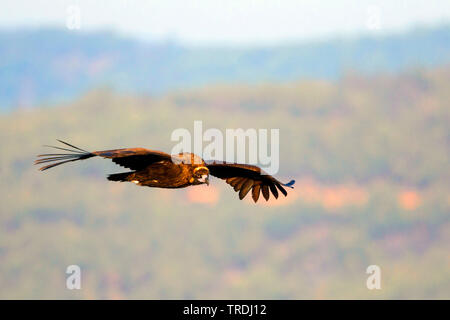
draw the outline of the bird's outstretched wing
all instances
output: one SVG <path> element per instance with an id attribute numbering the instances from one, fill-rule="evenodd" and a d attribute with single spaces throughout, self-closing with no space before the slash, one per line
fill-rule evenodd
<path id="1" fill-rule="evenodd" d="M 105 158 L 111 159 L 115 163 L 123 167 L 128 168 L 134 170 L 141 170 L 145 168 L 151 164 L 157 162 L 164 160 L 171 161 L 171 156 L 168 154 L 163 152 L 151 150 L 143 148 L 127 148 L 123 149 L 119 149 L 100 151 L 95 151 L 91 154 Z"/>
<path id="2" fill-rule="evenodd" d="M 252 198 L 256 203 L 261 192 L 266 201 L 270 198 L 270 191 L 276 199 L 278 197 L 278 189 L 285 197 L 287 194 L 286 190 L 282 187 L 288 187 L 293 188 L 295 181 L 293 180 L 286 184 L 282 183 L 273 177 L 264 173 L 259 167 L 253 165 L 230 163 L 215 161 L 205 162 L 211 175 L 222 179 L 226 181 L 226 183 L 232 186 L 236 192 L 239 192 L 239 198 L 242 200 L 252 189 Z"/>
<path id="3" fill-rule="evenodd" d="M 42 171 L 72 161 L 82 160 L 97 156 L 110 159 L 120 166 L 134 170 L 141 170 L 153 163 L 165 160 L 171 160 L 171 156 L 163 152 L 155 151 L 142 148 L 132 148 L 109 150 L 91 152 L 81 149 L 61 140 L 57 140 L 64 145 L 63 147 L 49 146 L 55 149 L 66 151 L 66 153 L 62 153 L 44 154 L 38 155 L 39 159 L 35 161 L 35 164 L 51 163 L 39 169 Z"/>

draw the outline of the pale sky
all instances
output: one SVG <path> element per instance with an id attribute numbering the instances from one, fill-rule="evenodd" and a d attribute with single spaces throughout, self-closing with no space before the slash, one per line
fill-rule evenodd
<path id="1" fill-rule="evenodd" d="M 75 21 L 79 21 L 80 31 L 103 30 L 107 29 L 143 39 L 161 39 L 169 37 L 188 44 L 265 44 L 331 37 L 336 35 L 349 36 L 364 33 L 386 33 L 404 30 L 417 25 L 436 25 L 450 22 L 450 0 L 444 0 L 146 0 L 0 0 L 0 28 L 55 26 L 65 28 Z"/>

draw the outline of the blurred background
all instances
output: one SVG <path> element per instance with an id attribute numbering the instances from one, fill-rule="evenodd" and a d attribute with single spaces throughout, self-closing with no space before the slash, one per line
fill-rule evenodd
<path id="1" fill-rule="evenodd" d="M 210 299 L 311 299 L 450 298 L 450 134 L 450 3 L 446 1 L 350 1 L 247 1 L 123 1 L 1 1 L 0 6 L 0 298 L 47 299 Z M 105 175 L 122 170 L 105 160 L 95 159 L 40 172 L 32 164 L 36 155 L 48 151 L 41 145 L 54 143 L 57 137 L 89 150 L 134 147 L 171 151 L 170 133 L 177 128 L 193 129 L 193 120 L 203 120 L 203 128 L 280 128 L 280 180 L 297 179 L 296 186 L 285 199 L 254 204 L 248 199 L 240 202 L 231 187 L 216 178 L 209 187 L 198 186 L 183 190 L 161 190 L 105 181 Z M 66 290 L 66 267 L 74 264 L 82 267 L 81 290 Z M 375 264 L 381 268 L 381 290 L 366 289 L 366 267 Z"/>

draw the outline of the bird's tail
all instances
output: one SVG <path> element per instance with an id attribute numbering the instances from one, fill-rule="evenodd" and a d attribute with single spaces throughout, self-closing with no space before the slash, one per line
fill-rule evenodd
<path id="1" fill-rule="evenodd" d="M 117 182 L 131 181 L 131 179 L 132 175 L 136 172 L 133 171 L 131 172 L 127 172 L 111 174 L 107 176 L 107 179 L 111 181 L 119 181 Z"/>
<path id="2" fill-rule="evenodd" d="M 73 148 L 71 149 L 54 146 L 45 146 L 50 147 L 56 149 L 65 151 L 71 153 L 62 153 L 42 154 L 37 157 L 41 157 L 35 161 L 35 164 L 51 163 L 47 165 L 40 168 L 39 170 L 43 171 L 51 168 L 68 162 L 87 159 L 96 156 L 88 151 L 79 148 L 72 145 L 68 143 L 57 139 L 61 143 L 67 146 Z"/>

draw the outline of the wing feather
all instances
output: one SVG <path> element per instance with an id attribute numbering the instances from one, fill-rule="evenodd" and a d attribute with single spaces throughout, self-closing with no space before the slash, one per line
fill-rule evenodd
<path id="1" fill-rule="evenodd" d="M 255 203 L 258 201 L 260 193 L 260 185 L 254 185 L 252 192 L 252 197 Z"/>
<path id="2" fill-rule="evenodd" d="M 282 192 L 284 196 L 287 196 L 287 193 L 285 189 L 278 183 L 275 184 L 278 189 Z"/>
<path id="3" fill-rule="evenodd" d="M 245 182 L 246 182 L 246 178 L 239 178 L 238 182 L 237 183 L 234 187 L 234 189 L 236 192 L 240 190 Z"/>
<path id="4" fill-rule="evenodd" d="M 230 178 L 225 181 L 233 187 L 239 182 L 240 178 L 236 177 L 237 178 Z"/>
<path id="5" fill-rule="evenodd" d="M 269 187 L 272 193 L 277 200 L 278 197 L 278 193 L 277 189 L 273 183 L 271 183 L 270 185 L 269 183 Z"/>
<path id="6" fill-rule="evenodd" d="M 269 200 L 270 194 L 268 185 L 264 184 L 262 184 L 261 186 L 261 190 L 264 198 L 267 202 Z"/>
<path id="7" fill-rule="evenodd" d="M 40 168 L 40 170 L 46 170 L 51 168 L 68 162 L 82 160 L 97 156 L 110 159 L 117 164 L 124 167 L 134 170 L 141 170 L 153 163 L 165 160 L 171 161 L 171 156 L 167 153 L 140 148 L 135 148 L 121 149 L 98 151 L 90 152 L 58 139 L 56 140 L 62 144 L 63 144 L 63 147 L 57 146 L 46 146 L 59 150 L 65 151 L 70 153 L 49 153 L 38 155 L 39 159 L 35 161 L 35 164 L 39 164 L 53 162 L 52 164 Z M 67 147 L 73 148 L 69 150 Z"/>
<path id="8" fill-rule="evenodd" d="M 253 180 L 249 179 L 247 179 L 240 190 L 239 195 L 240 200 L 242 200 L 248 193 L 249 192 L 253 185 Z"/>

